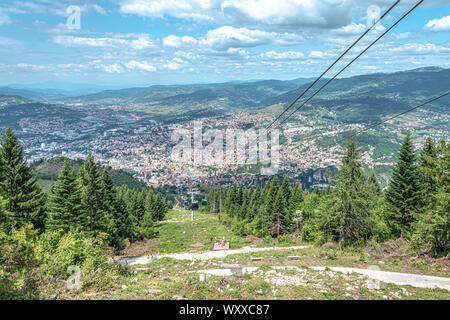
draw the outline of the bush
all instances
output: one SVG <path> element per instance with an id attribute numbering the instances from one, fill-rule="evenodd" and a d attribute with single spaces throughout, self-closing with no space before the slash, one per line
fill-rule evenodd
<path id="1" fill-rule="evenodd" d="M 31 225 L 27 225 L 17 230 L 12 230 L 10 235 L 0 230 L 0 299 L 32 299 L 38 297 L 38 277 L 36 272 L 39 262 L 35 254 L 35 242 L 38 234 L 33 229 Z"/>
<path id="2" fill-rule="evenodd" d="M 129 267 L 113 261 L 108 257 L 111 253 L 107 245 L 107 234 L 101 233 L 94 236 L 86 232 L 71 231 L 67 232 L 47 232 L 39 236 L 32 227 L 28 225 L 18 230 L 13 230 L 10 235 L 0 231 L 0 299 L 32 299 L 50 296 L 54 297 L 58 290 L 67 288 L 62 283 L 69 277 L 68 270 L 69 266 L 78 266 L 80 270 L 82 289 L 93 287 L 104 289 L 114 284 L 117 276 L 131 273 Z"/>

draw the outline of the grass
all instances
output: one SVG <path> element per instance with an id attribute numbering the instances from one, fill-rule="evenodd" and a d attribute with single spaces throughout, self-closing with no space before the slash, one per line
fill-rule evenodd
<path id="1" fill-rule="evenodd" d="M 339 251 L 334 248 L 321 248 L 312 246 L 305 249 L 286 249 L 276 248 L 266 251 L 230 255 L 205 261 L 197 260 L 176 260 L 172 258 L 160 258 L 146 265 L 131 266 L 131 272 L 127 275 L 119 276 L 111 286 L 100 291 L 89 290 L 83 291 L 65 291 L 58 295 L 58 299 L 133 299 L 172 300 L 181 297 L 196 300 L 217 299 L 232 300 L 237 299 L 248 300 L 297 299 L 342 300 L 368 299 L 373 300 L 403 300 L 416 299 L 449 300 L 450 296 L 448 290 L 419 288 L 383 283 L 373 287 L 365 276 L 358 274 L 346 274 L 339 272 L 334 272 L 327 268 L 323 271 L 311 270 L 310 266 L 334 266 L 364 268 L 376 264 L 381 270 L 425 274 L 450 277 L 450 272 L 425 263 L 415 264 L 398 261 L 391 263 L 380 263 L 371 259 L 370 255 L 354 248 Z M 237 248 L 250 244 L 247 239 L 235 235 L 218 221 L 216 216 L 200 211 L 195 212 L 195 220 L 191 222 L 190 211 L 172 210 L 167 215 L 167 220 L 157 225 L 160 252 L 187 252 L 195 249 L 189 245 L 198 242 L 206 246 L 195 251 L 209 250 L 210 240 L 214 235 L 219 239 L 223 236 L 232 243 L 231 248 Z M 208 276 L 204 279 L 200 279 L 199 270 L 220 268 L 223 263 L 231 263 L 249 267 L 257 267 L 255 273 L 222 277 L 218 276 Z M 297 266 L 298 270 L 278 270 L 271 266 Z M 287 260 L 290 255 L 300 256 L 300 260 Z M 251 261 L 251 257 L 263 257 L 262 261 Z M 262 243 L 266 246 L 275 245 Z"/>
<path id="2" fill-rule="evenodd" d="M 197 271 L 201 269 L 217 268 L 220 261 L 177 261 L 173 259 L 163 258 L 145 266 L 137 266 L 147 268 L 142 271 L 135 270 L 132 275 L 118 279 L 113 288 L 99 292 L 88 291 L 75 293 L 71 292 L 65 292 L 58 298 L 63 299 L 136 299 L 169 300 L 175 299 L 179 296 L 194 300 L 217 299 L 237 299 L 250 300 L 259 299 L 263 300 L 282 299 L 352 300 L 359 299 L 384 300 L 421 299 L 436 299 L 449 300 L 449 292 L 441 289 L 428 289 L 382 283 L 376 288 L 368 286 L 366 277 L 356 274 L 346 274 L 329 271 L 316 271 L 303 267 L 301 271 L 287 270 L 274 270 L 267 265 L 272 261 L 265 261 L 255 273 L 239 276 L 235 275 L 226 277 L 209 276 L 202 282 Z M 305 252 L 302 257 L 308 257 L 315 251 Z M 243 255 L 236 255 L 235 259 L 242 262 Z M 281 254 L 282 251 L 271 251 L 272 255 Z M 277 256 L 278 261 L 286 260 Z M 251 263 L 247 260 L 247 265 Z"/>
<path id="3" fill-rule="evenodd" d="M 233 249 L 242 247 L 250 244 L 251 242 L 243 237 L 237 236 L 230 230 L 220 223 L 217 217 L 209 213 L 205 213 L 200 211 L 196 211 L 194 221 L 191 220 L 191 211 L 176 210 L 170 210 L 165 220 L 157 225 L 159 245 L 158 250 L 161 252 L 171 253 L 195 250 L 200 251 L 207 251 L 211 246 L 211 239 L 215 237 L 219 240 L 225 237 L 226 241 L 230 241 L 230 248 Z M 202 244 L 204 248 L 197 248 L 190 246 L 198 242 Z"/>

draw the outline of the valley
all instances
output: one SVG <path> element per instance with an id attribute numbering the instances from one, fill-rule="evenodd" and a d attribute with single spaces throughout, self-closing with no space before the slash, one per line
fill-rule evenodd
<path id="1" fill-rule="evenodd" d="M 77 97 L 65 97 L 58 102 L 46 101 L 34 101 L 24 97 L 7 95 L 0 96 L 1 119 L 0 131 L 12 126 L 24 144 L 27 157 L 31 162 L 61 156 L 77 159 L 84 158 L 91 150 L 100 163 L 114 168 L 132 171 L 143 182 L 156 187 L 203 184 L 227 186 L 234 182 L 232 178 L 238 175 L 242 184 L 255 186 L 268 180 L 260 172 L 261 166 L 228 164 L 218 167 L 205 162 L 197 166 L 175 162 L 169 157 L 175 144 L 170 138 L 174 130 L 187 129 L 192 135 L 194 122 L 201 123 L 203 130 L 219 130 L 225 138 L 227 129 L 255 130 L 260 133 L 307 85 L 307 78 L 289 81 L 270 80 L 238 83 L 161 86 L 102 91 Z M 374 74 L 338 79 L 280 127 L 280 172 L 294 181 L 299 181 L 305 189 L 330 183 L 330 175 L 339 163 L 339 156 L 346 141 L 351 134 L 419 103 L 442 91 L 450 79 L 450 69 L 423 68 L 389 74 Z M 450 129 L 449 97 L 408 114 L 358 136 L 367 170 L 374 170 L 385 186 L 400 142 L 408 130 L 413 132 L 414 143 L 419 146 L 427 136 L 437 140 L 448 138 Z M 27 91 L 25 95 L 35 97 Z"/>

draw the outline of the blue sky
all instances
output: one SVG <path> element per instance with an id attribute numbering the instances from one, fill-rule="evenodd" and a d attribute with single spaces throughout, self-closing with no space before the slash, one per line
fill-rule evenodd
<path id="1" fill-rule="evenodd" d="M 52 81 L 121 86 L 145 86 L 153 84 L 193 83 L 256 79 L 286 79 L 317 76 L 352 42 L 365 31 L 371 18 L 389 7 L 395 0 L 165 0 L 145 0 L 81 1 L 24 0 L 26 1 L 0 1 L 0 85 L 35 83 Z M 342 76 L 376 72 L 390 72 L 427 66 L 450 67 L 450 0 L 425 0 L 421 6 L 346 71 Z M 403 0 L 365 40 L 352 50 L 344 62 L 353 56 L 418 1 Z M 80 28 L 69 28 L 66 23 L 70 14 L 66 11 L 69 6 L 77 6 L 80 10 Z"/>

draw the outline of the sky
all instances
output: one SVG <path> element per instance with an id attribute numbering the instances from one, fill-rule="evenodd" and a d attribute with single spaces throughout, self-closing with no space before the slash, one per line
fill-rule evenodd
<path id="1" fill-rule="evenodd" d="M 135 0 L 68 0 L 64 1 L 42 0 L 30 0 L 18 1 L 0 0 L 0 85 L 54 82 L 63 82 L 127 87 L 160 84 L 174 84 L 224 82 L 239 80 L 311 78 L 318 75 L 373 23 L 374 19 L 387 10 L 396 0 Z M 429 66 L 450 67 L 450 0 L 425 0 L 421 5 L 341 75 L 342 77 L 377 72 L 393 72 Z M 340 68 L 413 6 L 419 0 L 403 0 L 330 72 L 329 77 Z"/>

